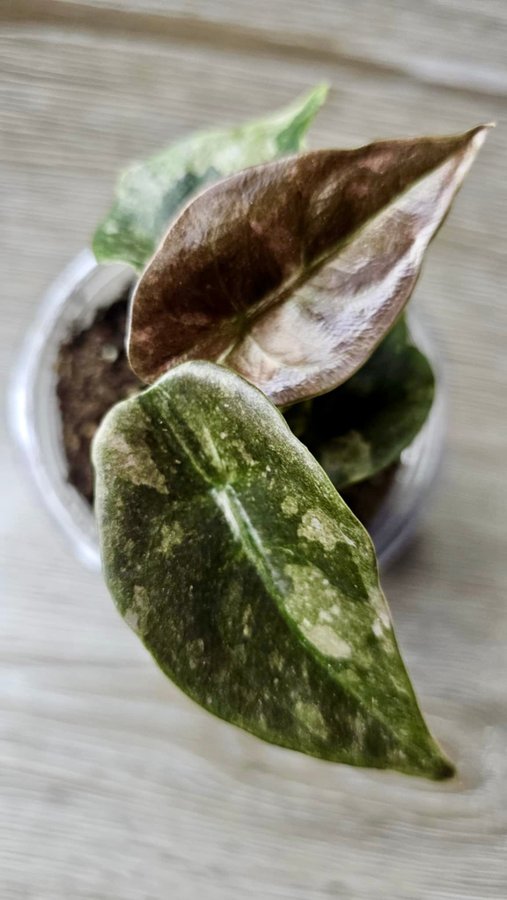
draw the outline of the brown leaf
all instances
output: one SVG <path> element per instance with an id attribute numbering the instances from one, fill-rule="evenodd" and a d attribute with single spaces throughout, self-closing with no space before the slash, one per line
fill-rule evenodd
<path id="1" fill-rule="evenodd" d="M 322 150 L 247 169 L 211 187 L 194 200 L 175 221 L 138 284 L 133 303 L 129 339 L 130 363 L 138 376 L 149 383 L 183 360 L 199 358 L 218 361 L 235 369 L 280 405 L 327 392 L 350 377 L 367 359 L 400 314 L 414 286 L 427 245 L 437 229 L 485 137 L 487 125 L 458 136 L 379 142 L 354 150 Z"/>

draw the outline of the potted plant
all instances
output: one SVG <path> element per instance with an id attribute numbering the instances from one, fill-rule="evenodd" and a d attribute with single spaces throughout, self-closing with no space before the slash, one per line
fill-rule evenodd
<path id="1" fill-rule="evenodd" d="M 265 119 L 238 127 L 198 134 L 171 146 L 145 162 L 131 166 L 119 179 L 115 203 L 95 233 L 94 252 L 86 250 L 71 262 L 45 294 L 29 332 L 11 384 L 10 419 L 14 435 L 22 449 L 42 499 L 79 559 L 88 567 L 100 572 L 100 559 L 96 526 L 93 514 L 93 474 L 90 455 L 91 440 L 104 414 L 113 404 L 140 386 L 129 365 L 124 348 L 128 298 L 138 273 L 155 249 L 173 215 L 199 188 L 229 172 L 302 149 L 306 130 L 326 97 L 326 88 L 320 85 L 304 97 Z M 445 424 L 445 407 L 441 379 L 432 399 L 434 379 L 431 369 L 438 375 L 439 362 L 435 346 L 415 310 L 409 311 L 412 346 L 406 352 L 415 359 L 422 350 L 428 364 L 426 401 L 419 405 L 419 419 L 411 424 L 405 415 L 404 450 L 395 462 L 341 491 L 358 516 L 367 524 L 382 566 L 395 556 L 414 530 L 419 511 L 438 467 Z M 299 433 L 308 412 L 308 407 L 290 411 L 291 426 Z"/>
<path id="2" fill-rule="evenodd" d="M 415 343 L 403 314 L 426 251 L 486 134 L 483 126 L 459 136 L 378 142 L 356 150 L 303 152 L 267 162 L 265 158 L 297 150 L 305 127 L 325 94 L 319 89 L 278 120 L 276 138 L 259 142 L 259 125 L 243 130 L 243 145 L 237 153 L 237 134 L 202 136 L 132 171 L 120 183 L 116 204 L 94 239 L 98 259 L 122 259 L 142 272 L 129 301 L 127 350 L 132 376 L 114 335 L 100 344 L 103 361 L 124 366 L 115 388 L 122 399 L 107 414 L 94 438 L 95 500 L 105 579 L 119 609 L 167 675 L 206 709 L 268 741 L 326 759 L 440 778 L 454 770 L 428 731 L 398 651 L 370 537 L 342 497 L 371 496 L 373 478 L 387 491 L 403 451 L 412 444 L 431 411 L 435 385 L 431 364 Z M 60 402 L 66 403 L 62 384 L 66 349 L 75 357 L 78 348 L 74 338 L 61 355 Z M 107 335 L 113 307 L 92 321 Z M 113 313 L 124 317 L 126 298 Z"/>

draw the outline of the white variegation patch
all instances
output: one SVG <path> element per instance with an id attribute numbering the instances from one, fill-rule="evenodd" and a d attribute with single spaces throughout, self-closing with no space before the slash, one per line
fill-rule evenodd
<path id="1" fill-rule="evenodd" d="M 291 495 L 287 495 L 283 500 L 281 506 L 282 513 L 287 516 L 295 516 L 298 512 L 298 504 L 296 499 Z"/>
<path id="2" fill-rule="evenodd" d="M 147 444 L 143 441 L 140 433 L 135 434 L 135 441 L 129 441 L 125 433 L 119 430 L 111 433 L 108 448 L 108 452 L 118 476 L 127 478 L 133 484 L 146 486 L 154 489 L 160 493 L 167 495 L 168 491 L 164 476 L 153 460 L 150 449 Z"/>
<path id="3" fill-rule="evenodd" d="M 334 630 L 328 624 L 317 624 L 307 629 L 303 629 L 305 634 L 315 647 L 322 653 L 337 659 L 349 659 L 352 655 L 352 648 L 350 644 L 338 636 Z"/>
<path id="4" fill-rule="evenodd" d="M 334 550 L 337 544 L 341 541 L 354 547 L 354 541 L 346 534 L 337 521 L 332 519 L 321 510 L 311 509 L 306 511 L 298 528 L 298 537 L 318 543 L 327 551 Z"/>

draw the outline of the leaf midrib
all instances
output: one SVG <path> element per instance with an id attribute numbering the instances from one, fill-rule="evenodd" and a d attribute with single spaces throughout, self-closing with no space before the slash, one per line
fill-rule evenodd
<path id="1" fill-rule="evenodd" d="M 329 263 L 338 256 L 341 251 L 350 244 L 376 219 L 388 208 L 411 190 L 417 184 L 448 162 L 448 156 L 439 163 L 424 171 L 419 177 L 412 179 L 408 185 L 387 202 L 380 206 L 357 227 L 339 240 L 328 250 L 306 266 L 304 261 L 293 276 L 284 280 L 280 286 L 260 299 L 257 303 L 242 312 L 241 319 L 243 326 L 237 337 L 217 358 L 216 363 L 225 363 L 229 355 L 233 353 L 239 347 L 254 325 L 267 311 L 271 311 L 280 306 Z M 324 149 L 313 151 L 315 155 L 330 152 Z M 284 165 L 288 159 L 284 159 L 279 162 Z M 237 176 L 232 174 L 231 179 Z M 432 239 L 433 233 L 427 242 Z"/>

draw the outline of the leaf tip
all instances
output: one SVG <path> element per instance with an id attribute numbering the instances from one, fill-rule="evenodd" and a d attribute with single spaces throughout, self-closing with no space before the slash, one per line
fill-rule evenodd
<path id="1" fill-rule="evenodd" d="M 426 776 L 433 780 L 438 781 L 448 780 L 456 775 L 456 767 L 439 745 L 439 744 L 432 735 L 432 754 L 428 761 L 429 765 L 426 773 Z"/>
<path id="2" fill-rule="evenodd" d="M 470 139 L 474 146 L 476 153 L 481 148 L 490 130 L 496 127 L 496 122 L 488 122 L 474 127 L 469 133 Z"/>
<path id="3" fill-rule="evenodd" d="M 323 81 L 316 84 L 312 90 L 308 93 L 308 99 L 313 98 L 315 102 L 319 105 L 323 104 L 327 98 L 328 94 L 330 90 L 330 83 Z"/>
<path id="4" fill-rule="evenodd" d="M 306 93 L 296 99 L 289 107 L 282 111 L 285 115 L 289 114 L 291 120 L 290 122 L 289 131 L 296 129 L 296 133 L 299 133 L 299 137 L 300 143 L 289 148 L 293 153 L 301 148 L 301 140 L 304 133 L 311 123 L 317 113 L 325 102 L 330 88 L 329 84 L 325 82 L 320 82 Z"/>
<path id="5" fill-rule="evenodd" d="M 326 101 L 329 90 L 329 84 L 325 82 L 320 82 L 294 102 L 293 107 L 299 108 L 300 112 L 296 119 L 301 118 L 304 129 L 308 128 L 317 113 Z"/>
<path id="6" fill-rule="evenodd" d="M 456 768 L 453 762 L 449 759 L 431 733 L 428 733 L 429 741 L 427 749 L 427 754 L 421 764 L 420 775 L 434 781 L 442 781 L 450 779 L 456 775 Z"/>
<path id="7" fill-rule="evenodd" d="M 436 780 L 448 780 L 456 775 L 456 768 L 452 762 L 446 757 L 443 755 L 435 766 L 433 778 Z"/>

